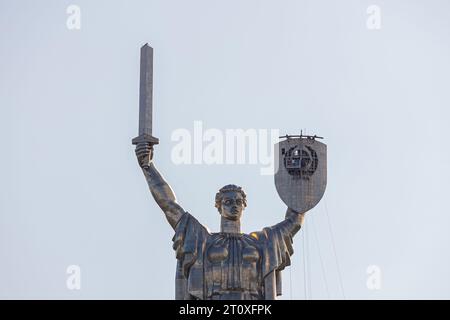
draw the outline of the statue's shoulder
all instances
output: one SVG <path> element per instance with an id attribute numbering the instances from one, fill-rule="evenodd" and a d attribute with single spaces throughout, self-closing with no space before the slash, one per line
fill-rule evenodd
<path id="1" fill-rule="evenodd" d="M 176 230 L 180 230 L 180 229 L 184 230 L 188 229 L 192 229 L 203 232 L 208 234 L 212 234 L 211 233 L 208 227 L 199 222 L 193 215 L 186 211 L 180 219 L 176 227 Z"/>
<path id="2" fill-rule="evenodd" d="M 269 240 L 273 237 L 273 233 L 277 231 L 280 227 L 277 225 L 269 227 L 267 227 L 263 228 L 261 231 L 257 231 L 249 233 L 247 236 L 256 241 L 260 242 L 271 241 Z"/>
<path id="3" fill-rule="evenodd" d="M 248 234 L 245 234 L 245 237 L 250 240 L 253 241 L 260 242 L 265 241 L 267 240 L 267 236 L 266 232 L 262 231 L 258 231 L 252 232 Z"/>

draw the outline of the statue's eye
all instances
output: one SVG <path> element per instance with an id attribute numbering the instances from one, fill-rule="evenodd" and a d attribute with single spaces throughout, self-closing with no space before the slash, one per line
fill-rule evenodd
<path id="1" fill-rule="evenodd" d="M 230 199 L 226 199 L 228 200 L 225 200 L 224 204 L 225 202 L 225 205 L 231 205 L 231 203 L 232 203 Z"/>
<path id="2" fill-rule="evenodd" d="M 236 199 L 236 204 L 238 205 L 242 205 L 242 200 L 238 199 L 237 201 Z"/>

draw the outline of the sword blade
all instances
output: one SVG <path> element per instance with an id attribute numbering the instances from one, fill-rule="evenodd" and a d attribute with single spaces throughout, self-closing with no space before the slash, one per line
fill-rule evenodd
<path id="1" fill-rule="evenodd" d="M 152 107 L 153 85 L 153 48 L 146 44 L 141 47 L 140 66 L 140 79 L 139 102 L 139 135 L 145 134 L 148 135 L 152 135 Z"/>
<path id="2" fill-rule="evenodd" d="M 139 135 L 131 141 L 133 144 L 137 144 L 141 142 L 147 142 L 152 145 L 160 143 L 158 139 L 152 136 L 152 114 L 153 78 L 153 48 L 146 44 L 141 47 L 140 56 L 140 76 L 139 99 Z"/>

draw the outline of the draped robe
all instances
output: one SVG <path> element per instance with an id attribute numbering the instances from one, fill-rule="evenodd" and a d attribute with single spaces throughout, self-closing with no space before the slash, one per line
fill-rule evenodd
<path id="1" fill-rule="evenodd" d="M 216 299 L 251 300 L 267 300 L 274 299 L 282 293 L 281 282 L 281 272 L 285 267 L 290 265 L 290 257 L 293 253 L 293 235 L 300 229 L 300 225 L 293 215 L 287 216 L 285 220 L 271 227 L 265 228 L 261 231 L 248 234 L 236 233 L 211 233 L 191 215 L 185 212 L 175 228 L 175 234 L 173 238 L 173 247 L 176 253 L 177 262 L 176 277 L 176 300 L 201 299 L 212 300 Z"/>

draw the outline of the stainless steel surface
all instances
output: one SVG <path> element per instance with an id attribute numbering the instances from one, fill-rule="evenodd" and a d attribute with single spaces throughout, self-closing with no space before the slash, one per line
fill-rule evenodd
<path id="1" fill-rule="evenodd" d="M 214 204 L 221 216 L 221 232 L 212 233 L 179 205 L 173 191 L 153 163 L 153 145 L 159 142 L 152 135 L 152 105 L 151 101 L 152 89 L 152 49 L 146 45 L 141 50 L 141 81 L 139 137 L 133 139 L 133 144 L 137 144 L 135 152 L 153 197 L 165 215 L 168 222 L 174 230 L 173 247 L 176 253 L 177 264 L 175 282 L 176 290 L 174 298 L 188 300 L 196 299 L 219 300 L 271 300 L 282 294 L 281 271 L 291 263 L 290 258 L 293 253 L 293 238 L 303 224 L 305 212 L 311 208 L 320 200 L 326 185 L 326 146 L 309 137 L 305 139 L 286 136 L 287 140 L 279 143 L 279 148 L 287 148 L 291 151 L 281 154 L 279 161 L 283 161 L 283 170 L 279 170 L 275 178 L 277 190 L 283 200 L 288 206 L 284 220 L 277 224 L 249 234 L 241 233 L 241 218 L 247 203 L 246 195 L 242 188 L 235 185 L 226 185 L 217 192 Z M 158 263 L 157 256 L 154 263 Z"/>
<path id="2" fill-rule="evenodd" d="M 327 150 L 325 144 L 312 138 L 318 136 L 302 136 L 289 136 L 284 140 L 279 142 L 275 147 L 276 153 L 275 166 L 278 170 L 274 177 L 276 189 L 281 199 L 286 205 L 294 210 L 301 212 L 305 212 L 313 208 L 320 200 L 325 192 L 327 181 Z"/>
<path id="3" fill-rule="evenodd" d="M 152 118 L 153 110 L 152 106 L 153 90 L 153 48 L 152 48 L 147 44 L 141 47 L 140 58 L 140 77 L 139 100 L 139 136 L 132 140 L 133 145 L 143 142 L 147 142 L 152 145 L 160 143 L 158 139 L 152 136 Z"/>

